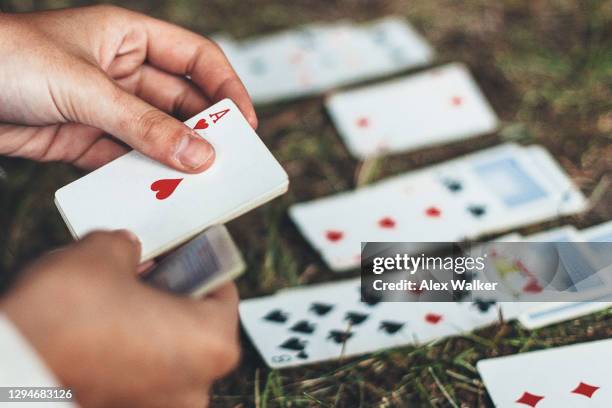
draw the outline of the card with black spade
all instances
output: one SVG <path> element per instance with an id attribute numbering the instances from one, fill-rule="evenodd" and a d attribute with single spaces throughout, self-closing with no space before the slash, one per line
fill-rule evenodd
<path id="1" fill-rule="evenodd" d="M 360 277 L 336 282 L 288 289 L 266 297 L 243 300 L 240 304 L 240 318 L 244 328 L 266 363 L 272 368 L 283 368 L 330 360 L 336 360 L 395 347 L 423 343 L 444 337 L 470 332 L 474 329 L 494 323 L 499 320 L 499 306 L 495 301 L 476 300 L 472 302 L 407 302 L 389 301 L 381 296 L 372 296 L 362 302 Z M 502 309 L 504 316 L 511 318 L 518 312 L 510 307 Z"/>
<path id="2" fill-rule="evenodd" d="M 214 146 L 217 158 L 211 168 L 200 174 L 186 174 L 169 168 L 133 151 L 56 191 L 56 204 L 74 238 L 79 239 L 89 232 L 99 229 L 127 229 L 135 233 L 142 243 L 141 261 L 149 260 L 186 242 L 210 226 L 228 221 L 284 193 L 288 187 L 288 176 L 231 100 L 225 99 L 185 122 Z"/>
<path id="3" fill-rule="evenodd" d="M 400 175 L 354 190 L 290 206 L 290 216 L 304 236 L 321 255 L 331 269 L 339 271 L 357 267 L 360 262 L 360 243 L 369 241 L 422 243 L 429 242 L 452 242 L 472 238 L 526 224 L 580 211 L 586 207 L 586 200 L 550 156 L 539 148 L 523 148 L 519 145 L 508 143 L 480 151 L 439 164 Z M 414 252 L 418 252 L 418 244 Z"/>
<path id="4" fill-rule="evenodd" d="M 478 362 L 477 367 L 495 407 L 519 407 L 556 408 L 565 407 L 604 408 L 612 406 L 612 368 L 609 358 L 612 352 L 612 340 L 599 340 L 580 344 L 489 359 Z"/>

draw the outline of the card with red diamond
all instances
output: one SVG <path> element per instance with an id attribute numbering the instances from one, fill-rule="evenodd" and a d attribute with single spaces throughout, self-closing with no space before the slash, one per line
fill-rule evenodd
<path id="1" fill-rule="evenodd" d="M 531 148 L 523 148 L 514 144 L 505 144 L 483 150 L 436 165 L 399 175 L 355 190 L 294 205 L 290 209 L 290 215 L 299 229 L 333 271 L 341 271 L 358 267 L 360 263 L 361 242 L 402 242 L 414 244 L 414 253 L 418 254 L 427 242 L 455 242 L 563 215 L 580 211 L 585 208 L 586 200 L 561 170 L 553 166 L 547 166 L 548 172 L 540 171 L 541 163 L 535 164 Z M 547 156 L 543 158 L 538 157 L 539 162 L 552 159 Z"/>
<path id="2" fill-rule="evenodd" d="M 526 407 L 549 408 L 569 407 L 602 408 L 612 406 L 612 366 L 609 362 L 609 357 L 612 353 L 612 340 L 601 340 L 586 343 L 483 360 L 478 363 L 477 367 L 494 405 L 498 407 Z"/>
<path id="3" fill-rule="evenodd" d="M 497 128 L 498 118 L 467 69 L 463 64 L 454 63 L 386 82 L 333 94 L 326 100 L 326 107 L 340 135 L 351 153 L 356 157 L 361 158 L 393 152 L 406 151 L 463 139 L 493 132 Z"/>

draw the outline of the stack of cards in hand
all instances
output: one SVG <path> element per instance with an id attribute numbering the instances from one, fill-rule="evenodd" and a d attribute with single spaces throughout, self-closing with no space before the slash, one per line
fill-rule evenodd
<path id="1" fill-rule="evenodd" d="M 357 25 L 345 21 L 327 24 L 315 24 L 258 38 L 238 42 L 223 34 L 214 38 L 221 47 L 243 81 L 255 103 L 263 103 L 319 93 L 338 86 L 390 74 L 429 63 L 433 55 L 432 50 L 422 37 L 403 19 L 390 17 L 369 24 Z"/>
<path id="2" fill-rule="evenodd" d="M 288 187 L 288 176 L 251 127 L 233 102 L 226 99 L 184 122 L 214 146 L 216 155 L 215 164 L 208 170 L 199 174 L 185 174 L 167 167 L 133 151 L 57 191 L 56 204 L 74 238 L 79 239 L 91 231 L 126 229 L 136 234 L 142 245 L 141 261 L 147 261 L 178 247 L 212 226 L 224 223 L 284 193 Z M 187 292 L 199 294 L 221 282 L 217 275 L 225 273 L 225 280 L 229 280 L 243 269 L 242 262 L 228 234 L 217 230 L 212 230 L 181 250 L 185 260 L 161 262 L 160 268 L 171 264 L 173 268 L 181 268 L 182 277 L 175 276 L 179 281 L 171 281 L 157 277 L 153 281 L 183 293 Z M 206 281 L 183 275 L 197 272 L 199 265 L 211 270 L 200 277 Z M 216 255 L 203 258 L 204 266 L 194 261 L 207 250 L 216 251 Z M 222 263 L 214 261 L 219 257 L 224 257 Z"/>

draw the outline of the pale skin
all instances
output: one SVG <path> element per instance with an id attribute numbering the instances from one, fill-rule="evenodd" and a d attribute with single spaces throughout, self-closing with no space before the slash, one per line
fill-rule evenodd
<path id="1" fill-rule="evenodd" d="M 209 40 L 174 25 L 116 7 L 98 6 L 85 8 L 17 15 L 0 13 L 0 51 L 4 58 L 0 64 L 0 154 L 40 161 L 65 161 L 87 170 L 98 168 L 132 148 L 170 167 L 189 173 L 203 172 L 214 163 L 214 148 L 174 117 L 187 118 L 226 97 L 233 100 L 253 127 L 258 123 L 248 94 L 220 49 Z M 26 338 L 63 385 L 72 389 L 81 407 L 201 407 L 207 403 L 211 384 L 236 366 L 239 356 L 237 331 L 237 292 L 232 283 L 201 300 L 181 298 L 142 285 L 137 276 L 140 244 L 128 231 L 95 232 L 77 243 L 40 258 L 24 271 L 15 285 L 0 301 L 0 308 Z"/>

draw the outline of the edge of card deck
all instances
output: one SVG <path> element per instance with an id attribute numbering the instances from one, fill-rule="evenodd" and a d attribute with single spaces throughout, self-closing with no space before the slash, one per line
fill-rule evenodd
<path id="1" fill-rule="evenodd" d="M 224 99 L 184 123 L 193 129 L 200 120 L 226 109 L 236 115 L 214 122 L 209 119 L 209 128 L 196 131 L 214 146 L 216 154 L 215 162 L 211 168 L 200 174 L 186 174 L 158 163 L 136 151 L 131 152 L 119 158 L 58 190 L 55 195 L 55 204 L 74 238 L 79 239 L 91 231 L 101 229 L 129 229 L 137 235 L 142 244 L 141 261 L 149 260 L 187 241 L 208 227 L 226 222 L 284 193 L 288 188 L 288 175 L 267 148 L 231 100 Z M 159 179 L 182 179 L 171 198 L 156 201 L 151 184 Z M 136 205 L 139 200 L 148 206 L 146 211 Z"/>
<path id="2" fill-rule="evenodd" d="M 200 297 L 225 283 L 238 277 L 244 272 L 246 265 L 240 252 L 228 231 L 224 225 L 216 225 L 207 229 L 195 238 L 166 257 L 151 271 L 142 279 L 158 288 L 179 294 L 187 294 L 192 297 Z"/>

